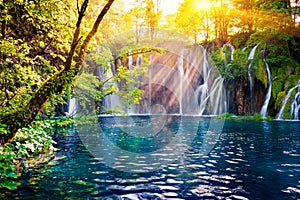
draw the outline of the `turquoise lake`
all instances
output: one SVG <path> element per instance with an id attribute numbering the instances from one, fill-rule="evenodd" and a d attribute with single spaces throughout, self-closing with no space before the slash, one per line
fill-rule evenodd
<path id="1" fill-rule="evenodd" d="M 56 153 L 56 158 L 45 166 L 31 170 L 22 177 L 22 184 L 12 195 L 7 195 L 7 199 L 271 199 L 300 199 L 300 123 L 296 121 L 264 121 L 260 122 L 248 121 L 225 121 L 224 126 L 214 142 L 207 140 L 208 128 L 211 122 L 211 118 L 206 118 L 182 116 L 170 116 L 161 120 L 144 116 L 137 116 L 129 118 L 117 117 L 103 117 L 99 119 L 99 129 L 87 126 L 79 129 L 86 130 L 85 135 L 90 134 L 93 141 L 100 133 L 105 135 L 112 144 L 126 151 L 142 155 L 139 160 L 132 160 L 128 166 L 124 163 L 104 145 L 99 147 L 108 153 L 101 154 L 107 158 L 101 158 L 92 151 L 82 136 L 82 132 L 75 128 L 71 128 L 66 136 L 58 130 L 54 138 L 57 143 L 55 147 L 59 149 Z M 147 155 L 167 146 L 180 131 L 185 151 L 177 155 L 169 151 L 162 152 L 154 168 L 154 162 L 149 162 Z M 202 152 L 205 141 L 211 143 L 211 148 Z M 150 126 L 155 134 L 147 135 Z M 136 129 L 136 135 L 125 133 Z M 131 171 L 126 170 L 130 165 L 136 167 Z M 164 120 L 163 127 L 159 128 L 160 124 L 154 126 Z M 138 171 L 139 167 L 150 170 Z M 110 159 L 115 165 L 109 166 Z M 186 137 L 191 141 L 184 141 Z M 179 124 L 184 122 L 185 126 Z"/>

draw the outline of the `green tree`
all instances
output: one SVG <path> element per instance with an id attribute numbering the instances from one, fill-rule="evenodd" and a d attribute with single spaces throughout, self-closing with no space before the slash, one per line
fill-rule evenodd
<path id="1" fill-rule="evenodd" d="M 254 24 L 255 22 L 255 14 L 254 10 L 255 2 L 254 0 L 231 0 L 232 5 L 236 8 L 233 11 L 233 15 L 232 15 L 235 19 L 235 26 L 239 28 L 240 29 L 242 33 L 253 33 L 255 30 Z"/>
<path id="2" fill-rule="evenodd" d="M 174 21 L 170 23 L 175 23 L 175 28 L 180 32 L 194 39 L 194 42 L 197 43 L 199 34 L 201 31 L 201 27 L 203 23 L 204 19 L 202 15 L 201 16 L 195 0 L 184 0 L 179 6 L 177 13 L 175 15 Z"/>
<path id="3" fill-rule="evenodd" d="M 78 16 L 75 30 L 71 46 L 66 56 L 65 61 L 59 70 L 45 80 L 43 80 L 41 84 L 37 86 L 36 90 L 31 92 L 25 93 L 27 97 L 25 100 L 22 100 L 23 104 L 19 107 L 16 107 L 9 105 L 10 111 L 2 112 L 0 117 L 1 123 L 7 125 L 9 132 L 8 134 L 0 134 L 0 144 L 3 145 L 13 139 L 17 131 L 21 128 L 31 123 L 35 118 L 44 105 L 50 98 L 52 94 L 60 94 L 67 86 L 71 84 L 74 78 L 77 74 L 84 60 L 85 56 L 88 46 L 94 35 L 95 35 L 102 20 L 110 8 L 114 0 L 109 0 L 99 14 L 91 29 L 87 35 L 81 37 L 81 26 L 87 7 L 89 3 L 89 0 L 84 0 L 80 8 L 78 8 Z M 13 54 L 9 53 L 3 55 L 4 59 L 7 55 L 8 56 Z M 78 52 L 78 56 L 74 57 L 76 52 Z M 14 55 L 18 53 L 17 51 L 13 56 L 12 60 L 15 58 Z M 46 1 L 38 1 L 38 3 L 43 2 L 48 2 Z M 29 6 L 31 6 L 30 2 L 28 0 Z M 0 25 L 5 25 L 5 22 Z M 82 37 L 85 39 L 82 42 Z"/>

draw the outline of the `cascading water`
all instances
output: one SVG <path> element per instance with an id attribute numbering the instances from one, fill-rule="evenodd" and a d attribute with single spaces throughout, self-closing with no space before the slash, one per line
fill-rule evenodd
<path id="1" fill-rule="evenodd" d="M 180 57 L 178 57 L 178 69 L 179 75 L 180 87 L 179 85 L 180 89 L 179 106 L 179 111 L 182 116 L 183 112 L 182 106 L 183 96 L 183 87 L 184 71 L 184 55 L 185 49 L 182 49 L 180 53 Z"/>
<path id="2" fill-rule="evenodd" d="M 234 55 L 235 49 L 233 45 L 229 43 L 225 45 L 229 46 L 227 47 L 230 47 L 231 53 L 231 61 L 235 60 L 234 59 Z"/>
<path id="3" fill-rule="evenodd" d="M 106 110 L 111 111 L 115 109 L 116 107 L 121 105 L 120 97 L 117 94 L 113 93 L 112 94 L 105 96 L 103 100 L 103 106 L 105 109 Z M 112 63 L 110 68 L 107 70 L 103 69 L 105 68 L 100 67 L 100 72 L 101 70 L 100 76 L 100 80 L 108 80 L 115 75 L 113 73 L 115 70 L 116 72 L 114 63 Z M 118 88 L 118 84 L 116 82 L 108 81 L 105 85 L 104 87 L 110 87 L 111 83 L 113 86 L 113 87 Z"/>
<path id="4" fill-rule="evenodd" d="M 199 98 L 197 102 L 200 102 L 199 109 L 199 114 L 200 116 L 207 115 L 217 115 L 221 113 L 223 113 L 227 111 L 227 102 L 226 91 L 224 85 L 224 78 L 221 76 L 216 77 L 218 78 L 212 79 L 212 71 L 213 69 L 208 60 L 208 56 L 206 50 L 204 50 L 203 53 L 203 70 L 202 74 L 203 80 L 203 84 L 198 87 L 196 91 L 197 98 Z M 213 79 L 213 82 L 210 87 L 210 83 Z"/>
<path id="5" fill-rule="evenodd" d="M 250 92 L 250 109 L 252 112 L 252 108 L 253 94 L 253 87 L 252 72 L 251 68 L 253 63 L 254 58 L 256 50 L 259 45 L 258 43 L 251 51 L 249 55 L 248 60 L 250 60 L 250 63 L 248 67 L 248 73 Z"/>
<path id="6" fill-rule="evenodd" d="M 222 51 L 223 53 L 226 61 L 227 61 L 226 54 L 226 52 L 225 47 L 229 47 L 230 49 L 230 58 L 229 62 L 232 62 L 234 59 L 234 55 L 235 49 L 233 45 L 229 43 L 228 43 L 224 45 L 223 44 Z"/>
<path id="7" fill-rule="evenodd" d="M 298 84 L 294 87 L 289 90 L 286 96 L 283 101 L 282 106 L 279 113 L 278 114 L 276 118 L 277 120 L 281 120 L 284 119 L 283 115 L 286 104 L 288 100 L 291 96 L 292 92 L 297 88 L 298 88 L 298 91 L 295 97 L 294 102 L 296 101 L 297 103 L 292 103 L 292 107 L 294 111 L 292 111 L 294 114 L 294 119 L 300 119 L 298 118 L 299 116 L 298 117 L 299 109 L 299 105 L 300 99 L 299 101 L 300 85 L 300 78 L 298 81 Z M 295 104 L 297 104 L 297 106 L 295 106 Z M 294 105 L 294 108 L 293 106 Z"/>
<path id="8" fill-rule="evenodd" d="M 133 63 L 133 56 L 131 54 L 131 50 L 130 50 L 127 52 L 131 55 L 128 56 L 128 69 L 131 70 Z"/>
<path id="9" fill-rule="evenodd" d="M 152 83 L 152 72 L 151 65 L 148 67 L 148 78 L 149 76 L 148 84 L 149 88 L 148 86 L 148 114 L 151 114 L 151 102 L 152 88 L 150 87 Z M 151 64 L 152 61 L 152 55 L 151 54 L 149 59 Z"/>
<path id="10" fill-rule="evenodd" d="M 226 111 L 227 106 L 226 93 L 224 85 L 224 79 L 212 65 L 206 50 L 201 45 L 195 45 L 191 46 L 185 46 L 162 54 L 156 53 L 146 55 L 150 60 L 148 68 L 148 75 L 141 76 L 138 80 L 133 86 L 138 87 L 143 90 L 142 99 L 138 105 L 132 105 L 130 109 L 122 109 L 129 114 L 160 114 L 162 106 L 168 114 L 193 115 L 217 115 Z M 113 110 L 116 105 L 122 106 L 119 95 L 113 94 L 105 97 L 103 101 L 103 106 L 108 110 Z M 137 68 L 142 65 L 144 55 L 140 54 L 134 59 L 129 56 L 127 61 L 128 69 L 133 69 L 134 64 Z M 102 70 L 102 74 L 101 80 L 104 80 L 113 75 L 113 65 L 110 70 Z M 108 82 L 107 84 L 118 86 L 116 83 Z"/>
<path id="11" fill-rule="evenodd" d="M 264 60 L 264 64 L 265 63 L 268 75 L 268 91 L 263 105 L 261 109 L 260 113 L 263 117 L 264 118 L 268 117 L 267 116 L 267 110 L 271 96 L 272 86 L 272 77 L 269 67 L 268 63 Z"/>
<path id="12" fill-rule="evenodd" d="M 298 91 L 297 94 L 296 94 L 291 107 L 291 114 L 294 118 L 295 120 L 299 120 L 299 116 L 300 104 L 300 87 L 298 87 Z"/>
<path id="13" fill-rule="evenodd" d="M 128 70 L 132 70 L 133 60 L 133 56 L 131 54 L 131 50 L 128 50 L 128 55 L 129 53 L 128 60 Z M 130 105 L 130 108 L 126 111 L 130 114 L 131 114 L 135 112 L 135 110 L 134 105 Z"/>
<path id="14" fill-rule="evenodd" d="M 200 103 L 199 110 L 199 114 L 200 116 L 203 115 L 206 107 L 207 102 L 209 99 L 209 92 L 208 83 L 210 76 L 211 71 L 211 67 L 208 62 L 207 59 L 207 57 L 206 48 L 203 52 L 203 71 L 202 75 L 204 83 L 197 88 L 196 93 L 198 100 Z"/>
<path id="15" fill-rule="evenodd" d="M 216 78 L 211 88 L 209 97 L 210 99 L 209 107 L 209 111 L 210 115 L 217 115 L 221 113 L 223 113 L 227 111 L 227 102 L 226 91 L 224 85 L 224 79 L 222 76 L 218 76 L 220 77 Z"/>
<path id="16" fill-rule="evenodd" d="M 231 66 L 233 59 L 234 61 L 234 55 L 235 49 L 233 45 L 229 43 L 227 43 L 227 44 L 223 46 L 222 50 L 224 54 L 224 60 L 226 64 L 225 68 L 225 72 L 228 72 L 228 69 L 230 69 L 230 64 Z M 229 100 L 231 92 L 229 89 L 227 92 L 226 90 L 226 98 L 224 102 L 225 102 L 226 109 L 227 111 L 228 107 L 227 102 L 231 101 Z M 226 54 L 225 47 L 229 47 L 230 49 L 230 59 L 227 58 Z M 233 69 L 232 68 L 230 73 L 233 73 Z"/>
<path id="17" fill-rule="evenodd" d="M 136 62 L 136 66 L 137 68 L 141 66 L 143 62 L 143 55 L 141 54 L 140 53 L 137 57 Z"/>
<path id="18" fill-rule="evenodd" d="M 130 114 L 135 114 L 140 113 L 139 110 L 139 106 L 135 105 L 136 104 L 131 104 L 128 110 L 126 111 Z M 138 54 L 135 62 L 135 67 L 138 68 L 142 66 L 143 62 L 143 56 L 142 54 Z M 138 78 L 134 78 L 136 83 L 131 85 L 133 87 L 138 87 L 138 88 L 140 87 Z M 132 70 L 133 70 L 132 65 L 133 67 L 133 57 L 131 56 L 130 62 L 131 66 L 127 69 Z M 151 109 L 150 107 L 148 110 Z"/>
<path id="19" fill-rule="evenodd" d="M 78 112 L 78 102 L 76 98 L 71 98 L 70 100 L 69 98 L 68 105 L 68 115 L 71 116 L 75 116 Z"/>

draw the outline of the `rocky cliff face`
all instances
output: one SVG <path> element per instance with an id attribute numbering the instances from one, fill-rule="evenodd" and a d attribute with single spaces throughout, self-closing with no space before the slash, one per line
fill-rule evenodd
<path id="1" fill-rule="evenodd" d="M 239 115 L 252 115 L 256 113 L 259 113 L 264 101 L 264 100 L 267 90 L 261 82 L 255 78 L 254 80 L 253 91 L 253 98 L 251 101 L 250 96 L 250 92 L 249 83 L 248 79 L 242 76 L 238 76 L 240 77 L 237 77 L 232 80 L 227 80 L 226 86 L 228 91 L 227 93 L 229 101 L 229 108 L 228 112 L 231 113 Z"/>

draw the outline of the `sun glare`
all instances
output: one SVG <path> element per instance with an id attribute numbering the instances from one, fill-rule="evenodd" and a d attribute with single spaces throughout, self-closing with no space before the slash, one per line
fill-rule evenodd
<path id="1" fill-rule="evenodd" d="M 210 9 L 211 5 L 210 1 L 206 0 L 199 0 L 196 2 L 197 8 L 201 10 L 202 9 L 206 10 Z"/>

